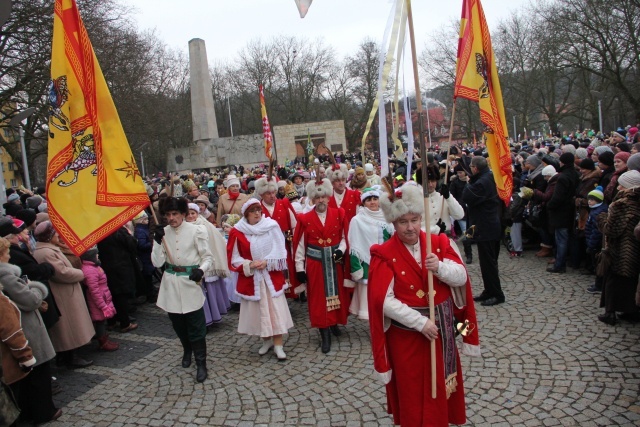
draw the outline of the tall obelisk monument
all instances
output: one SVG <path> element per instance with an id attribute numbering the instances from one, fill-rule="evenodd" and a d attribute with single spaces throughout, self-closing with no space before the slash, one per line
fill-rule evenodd
<path id="1" fill-rule="evenodd" d="M 214 106 L 211 82 L 208 65 L 205 42 L 201 39 L 195 38 L 189 41 L 190 78 L 193 133 L 193 140 L 195 143 L 206 142 L 219 138 Z"/>

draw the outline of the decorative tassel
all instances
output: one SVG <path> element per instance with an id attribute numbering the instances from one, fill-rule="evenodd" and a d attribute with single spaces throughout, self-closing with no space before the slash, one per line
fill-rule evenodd
<path id="1" fill-rule="evenodd" d="M 448 400 L 450 396 L 450 395 L 456 391 L 457 387 L 457 373 L 453 373 L 446 379 L 445 383 L 446 391 L 446 396 Z"/>

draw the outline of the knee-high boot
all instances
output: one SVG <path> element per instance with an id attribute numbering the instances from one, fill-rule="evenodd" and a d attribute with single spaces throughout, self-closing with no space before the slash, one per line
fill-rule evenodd
<path id="1" fill-rule="evenodd" d="M 321 340 L 322 340 L 321 347 L 322 352 L 326 354 L 330 351 L 331 345 L 331 335 L 330 328 L 320 328 Z"/>
<path id="2" fill-rule="evenodd" d="M 181 342 L 183 347 L 183 357 L 181 363 L 181 364 L 183 368 L 187 368 L 191 366 L 191 362 L 192 354 L 193 351 L 191 343 L 187 340 L 181 338 Z"/>
<path id="3" fill-rule="evenodd" d="M 195 361 L 197 368 L 196 380 L 200 383 L 204 382 L 208 377 L 206 362 L 206 339 L 200 339 L 202 340 L 195 341 L 191 343 L 193 350 Z"/>

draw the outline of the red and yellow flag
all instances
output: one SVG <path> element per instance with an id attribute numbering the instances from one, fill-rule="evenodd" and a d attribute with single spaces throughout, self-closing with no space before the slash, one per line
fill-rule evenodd
<path id="1" fill-rule="evenodd" d="M 86 30 L 80 17 L 75 0 L 55 0 L 49 100 L 50 105 L 47 180 L 48 213 L 55 228 L 74 254 L 80 254 L 116 230 L 145 208 L 150 202 L 102 72 L 98 63 Z"/>
<path id="2" fill-rule="evenodd" d="M 273 138 L 269 121 L 267 114 L 263 89 L 263 85 L 259 85 L 259 91 L 261 110 L 262 120 L 263 134 L 265 142 L 265 155 L 271 162 L 273 154 Z"/>
<path id="3" fill-rule="evenodd" d="M 510 200 L 513 184 L 510 150 L 507 140 L 507 129 L 502 96 L 494 54 L 491 43 L 490 34 L 480 0 L 463 0 L 463 5 L 458 49 L 457 64 L 454 93 L 454 98 L 461 97 L 479 103 L 481 120 L 484 126 L 484 132 L 490 165 L 494 175 L 499 197 L 508 205 Z"/>

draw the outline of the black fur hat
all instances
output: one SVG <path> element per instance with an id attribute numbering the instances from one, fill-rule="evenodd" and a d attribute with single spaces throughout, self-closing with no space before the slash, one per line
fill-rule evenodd
<path id="1" fill-rule="evenodd" d="M 168 211 L 177 211 L 186 215 L 188 214 L 188 201 L 184 198 L 172 197 L 168 197 L 159 200 L 159 210 L 161 215 L 165 215 Z"/>

